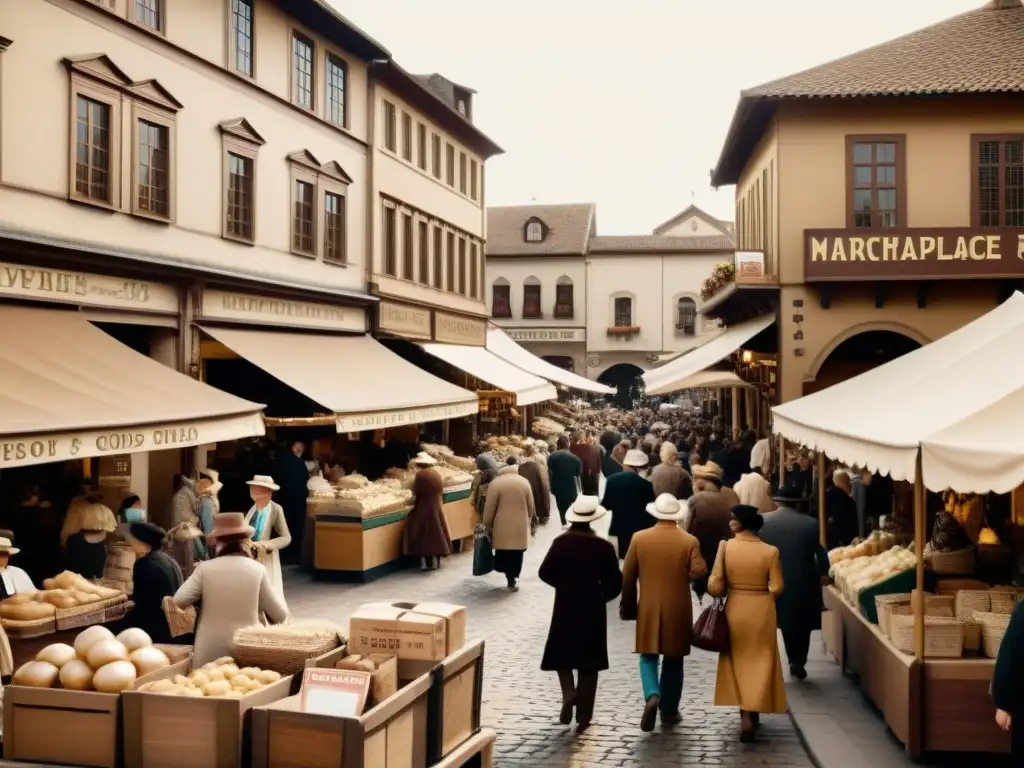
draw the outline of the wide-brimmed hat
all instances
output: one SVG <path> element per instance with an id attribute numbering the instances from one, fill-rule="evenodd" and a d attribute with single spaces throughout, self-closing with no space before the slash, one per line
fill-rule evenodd
<path id="1" fill-rule="evenodd" d="M 710 479 L 721 480 L 724 474 L 723 469 L 715 462 L 709 461 L 703 465 L 695 465 L 692 469 L 692 476 L 696 479 Z"/>
<path id="2" fill-rule="evenodd" d="M 430 466 L 434 466 L 438 464 L 437 460 L 425 452 L 420 452 L 413 458 L 411 463 L 419 465 Z"/>
<path id="3" fill-rule="evenodd" d="M 794 483 L 789 483 L 774 493 L 772 497 L 774 501 L 785 503 L 803 503 L 807 502 L 807 498 L 802 487 Z"/>
<path id="4" fill-rule="evenodd" d="M 589 523 L 604 517 L 608 511 L 600 505 L 598 496 L 579 495 L 566 513 L 566 520 L 570 522 Z"/>
<path id="5" fill-rule="evenodd" d="M 246 485 L 262 487 L 274 491 L 280 490 L 280 486 L 275 483 L 271 475 L 255 475 L 252 480 L 246 481 Z"/>
<path id="6" fill-rule="evenodd" d="M 245 523 L 245 517 L 242 513 L 228 512 L 214 515 L 212 533 L 208 536 L 218 539 L 237 537 L 244 538 L 251 538 L 255 533 L 255 529 Z"/>
<path id="7" fill-rule="evenodd" d="M 648 465 L 649 461 L 649 457 L 643 451 L 636 449 L 629 449 L 626 454 L 623 461 L 623 465 L 634 467 L 643 467 Z"/>
<path id="8" fill-rule="evenodd" d="M 0 537 L 0 554 L 15 555 L 19 553 L 20 549 L 13 546 L 12 541 L 6 537 Z"/>
<path id="9" fill-rule="evenodd" d="M 673 521 L 680 521 L 684 519 L 687 511 L 687 505 L 685 501 L 681 502 L 669 493 L 663 493 L 658 496 L 655 501 L 646 506 L 646 511 L 658 520 Z"/>
<path id="10" fill-rule="evenodd" d="M 168 534 L 164 529 L 157 525 L 149 522 L 135 522 L 130 524 L 127 532 L 128 536 L 141 542 L 149 546 L 154 549 L 159 549 Z"/>

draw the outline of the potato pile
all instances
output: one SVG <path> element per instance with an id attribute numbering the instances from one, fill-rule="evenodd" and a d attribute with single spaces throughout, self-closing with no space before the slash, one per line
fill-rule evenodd
<path id="1" fill-rule="evenodd" d="M 159 680 L 144 684 L 137 689 L 142 692 L 191 697 L 241 698 L 281 679 L 282 675 L 278 672 L 251 667 L 238 668 L 232 657 L 224 656 L 193 671 L 187 676 L 178 675 L 173 679 Z"/>
<path id="2" fill-rule="evenodd" d="M 79 575 L 69 571 L 64 571 L 56 577 L 44 580 L 42 591 L 16 594 L 0 602 L 0 618 L 7 620 L 22 621 L 29 621 L 54 618 L 57 609 L 69 609 L 117 597 L 124 597 L 124 593 L 118 590 L 96 585 Z"/>
<path id="3" fill-rule="evenodd" d="M 372 673 L 377 671 L 379 667 L 378 659 L 383 658 L 380 656 L 375 657 L 368 655 L 352 654 L 337 662 L 335 666 L 337 669 L 358 670 Z M 388 655 L 388 659 L 393 658 Z"/>
<path id="4" fill-rule="evenodd" d="M 62 643 L 51 644 L 40 650 L 35 659 L 21 666 L 13 677 L 13 684 L 44 688 L 59 687 L 70 690 L 115 693 L 131 688 L 139 677 L 169 666 L 171 662 L 161 650 L 153 646 L 151 638 L 140 628 L 128 628 L 116 637 L 105 626 L 95 625 L 85 629 L 76 637 L 73 647 Z"/>

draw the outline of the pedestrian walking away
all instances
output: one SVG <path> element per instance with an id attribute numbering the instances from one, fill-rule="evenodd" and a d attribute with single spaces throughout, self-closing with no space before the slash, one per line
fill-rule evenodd
<path id="1" fill-rule="evenodd" d="M 519 591 L 519 580 L 522 570 L 524 554 L 528 547 L 535 516 L 533 490 L 527 480 L 519 475 L 516 457 L 509 457 L 508 464 L 500 470 L 497 478 L 490 483 L 482 523 L 489 531 L 495 552 L 494 569 L 506 575 L 508 591 L 515 592 Z"/>
<path id="2" fill-rule="evenodd" d="M 655 500 L 654 490 L 649 480 L 638 474 L 647 464 L 647 457 L 642 451 L 633 449 L 628 451 L 623 464 L 623 471 L 615 474 L 606 480 L 603 504 L 612 514 L 609 533 L 617 538 L 619 559 L 625 559 L 633 535 L 654 525 L 656 521 L 647 513 L 647 505 Z"/>
<path id="3" fill-rule="evenodd" d="M 533 493 L 536 515 L 535 522 L 539 524 L 546 523 L 550 515 L 551 493 L 550 486 L 547 480 L 547 468 L 535 460 L 536 452 L 532 445 L 526 445 L 523 450 L 523 461 L 519 466 L 519 474 L 529 482 Z"/>
<path id="4" fill-rule="evenodd" d="M 719 478 L 720 471 L 713 463 L 709 465 L 697 465 L 692 468 L 697 492 L 688 500 L 689 510 L 688 531 L 697 538 L 700 543 L 702 555 L 709 568 L 709 572 L 713 570 L 720 543 L 732 537 L 730 525 L 732 519 L 731 506 L 727 496 L 722 493 Z M 707 576 L 695 582 L 695 592 L 701 599 L 707 591 Z"/>
<path id="5" fill-rule="evenodd" d="M 579 496 L 567 512 L 570 528 L 553 542 L 540 567 L 540 580 L 555 588 L 555 601 L 541 666 L 542 671 L 555 671 L 558 675 L 562 696 L 560 723 L 569 725 L 575 712 L 578 733 L 585 732 L 592 722 L 599 673 L 608 669 L 606 603 L 618 597 L 621 591 L 622 579 L 616 554 L 611 544 L 594 533 L 591 524 L 607 514 L 595 496 Z"/>
<path id="6" fill-rule="evenodd" d="M 601 472 L 602 458 L 601 448 L 596 441 L 596 437 L 592 429 L 584 433 L 578 433 L 574 436 L 570 451 L 580 459 L 582 465 L 581 480 L 581 492 L 586 495 L 598 495 Z"/>
<path id="7" fill-rule="evenodd" d="M 450 555 L 452 550 L 451 537 L 443 510 L 443 479 L 434 467 L 436 460 L 426 454 L 419 454 L 412 463 L 417 469 L 413 479 L 414 504 L 406 520 L 403 536 L 403 550 L 405 555 L 420 558 L 422 570 L 437 570 L 440 566 L 441 558 Z"/>
<path id="8" fill-rule="evenodd" d="M 556 444 L 557 450 L 549 456 L 548 461 L 550 487 L 555 498 L 562 526 L 567 525 L 566 512 L 579 494 L 583 465 L 579 458 L 569 451 L 569 438 L 561 434 L 557 439 Z"/>
<path id="9" fill-rule="evenodd" d="M 625 620 L 636 620 L 635 652 L 640 654 L 640 674 L 645 703 L 640 728 L 647 733 L 653 730 L 659 713 L 664 726 L 680 723 L 679 707 L 684 684 L 684 658 L 690 654 L 693 622 L 690 582 L 706 573 L 707 567 L 701 555 L 699 542 L 678 525 L 686 514 L 685 505 L 668 494 L 663 494 L 645 508 L 655 522 L 654 527 L 634 534 L 625 560 L 620 615 Z"/>

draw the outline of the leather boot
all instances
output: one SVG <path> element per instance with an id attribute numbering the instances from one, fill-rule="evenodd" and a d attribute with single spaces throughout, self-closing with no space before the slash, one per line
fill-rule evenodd
<path id="1" fill-rule="evenodd" d="M 749 743 L 754 741 L 755 731 L 755 724 L 750 712 L 741 711 L 741 726 L 740 741 L 743 743 Z"/>

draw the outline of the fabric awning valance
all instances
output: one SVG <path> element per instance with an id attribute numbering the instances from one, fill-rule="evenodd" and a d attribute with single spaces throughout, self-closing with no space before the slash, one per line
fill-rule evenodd
<path id="1" fill-rule="evenodd" d="M 487 349 L 498 357 L 517 367 L 543 379 L 571 388 L 599 394 L 615 394 L 615 389 L 590 380 L 554 365 L 536 356 L 510 338 L 498 328 L 490 327 L 487 334 Z"/>
<path id="2" fill-rule="evenodd" d="M 720 371 L 710 370 L 697 373 L 677 383 L 676 390 L 705 388 L 706 389 L 746 388 L 752 389 L 754 387 L 734 373 L 729 371 Z"/>
<path id="3" fill-rule="evenodd" d="M 0 327 L 4 330 L 0 350 L 0 468 L 5 468 L 101 456 L 187 447 L 265 434 L 261 406 L 207 386 L 135 351 L 99 329 L 75 312 L 0 306 Z"/>
<path id="4" fill-rule="evenodd" d="M 442 380 L 406 361 L 369 336 L 336 336 L 273 331 L 228 329 L 203 326 L 203 331 L 239 355 L 335 414 L 336 429 L 341 433 L 365 431 L 462 417 L 478 412 L 477 394 Z"/>
<path id="5" fill-rule="evenodd" d="M 1024 482 L 1024 437 L 1019 428 L 1024 419 L 1024 366 L 1020 359 L 1020 339 L 1024 337 L 1024 296 L 1018 291 L 1000 306 L 957 331 L 886 364 L 824 390 L 773 408 L 774 432 L 849 465 L 866 467 L 899 480 L 915 480 L 917 452 L 921 450 L 924 485 L 935 492 L 951 488 L 959 492 L 1008 492 Z"/>
<path id="6" fill-rule="evenodd" d="M 424 350 L 452 366 L 497 388 L 515 394 L 517 406 L 524 406 L 557 398 L 557 391 L 551 383 L 505 361 L 482 347 L 476 347 L 430 343 L 421 345 Z"/>
<path id="7" fill-rule="evenodd" d="M 665 365 L 647 372 L 643 376 L 647 395 L 663 395 L 685 388 L 680 383 L 726 358 L 759 333 L 775 323 L 775 315 L 768 315 L 743 322 L 727 329 L 702 345 Z"/>

